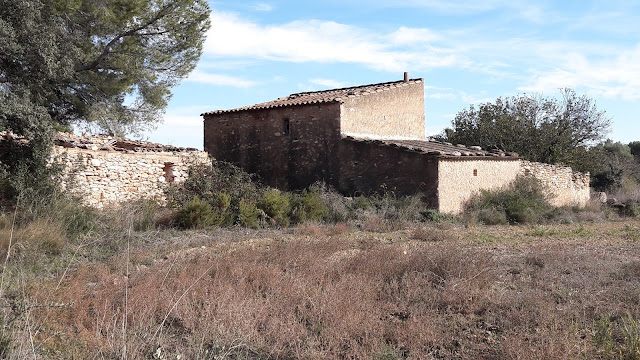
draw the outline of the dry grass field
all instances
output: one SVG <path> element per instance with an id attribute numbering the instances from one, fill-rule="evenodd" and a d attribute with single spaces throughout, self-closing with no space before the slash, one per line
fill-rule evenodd
<path id="1" fill-rule="evenodd" d="M 351 226 L 306 224 L 285 230 L 250 230 L 242 229 L 183 232 L 171 231 L 133 232 L 116 240 L 105 238 L 67 245 L 57 257 L 23 258 L 23 270 L 13 270 L 17 284 L 7 285 L 6 298 L 3 339 L 12 339 L 5 356 L 12 358 L 116 359 L 560 359 L 639 359 L 640 351 L 640 221 L 628 220 L 544 226 L 466 226 L 454 224 L 412 224 L 391 232 L 371 232 Z"/>

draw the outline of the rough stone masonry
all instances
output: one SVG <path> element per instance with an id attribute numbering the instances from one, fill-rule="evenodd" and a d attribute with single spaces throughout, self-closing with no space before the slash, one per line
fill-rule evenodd
<path id="1" fill-rule="evenodd" d="M 101 208 L 105 206 L 143 198 L 153 198 L 164 201 L 163 187 L 168 183 L 184 181 L 188 175 L 188 166 L 210 162 L 207 153 L 190 148 L 181 148 L 140 141 L 134 141 L 111 136 L 78 136 L 59 132 L 56 137 L 56 146 L 54 150 L 54 159 L 64 165 L 65 180 L 63 186 L 81 196 L 87 205 Z"/>

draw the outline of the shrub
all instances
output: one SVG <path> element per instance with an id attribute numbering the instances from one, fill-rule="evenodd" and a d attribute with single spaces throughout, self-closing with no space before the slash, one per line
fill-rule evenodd
<path id="1" fill-rule="evenodd" d="M 489 207 L 481 209 L 476 212 L 476 216 L 478 221 L 485 225 L 503 225 L 508 224 L 507 216 L 504 210 L 499 210 L 493 207 Z"/>
<path id="2" fill-rule="evenodd" d="M 429 242 L 446 241 L 451 241 L 455 239 L 453 232 L 433 227 L 424 227 L 420 226 L 413 229 L 410 235 L 412 239 L 416 240 Z"/>
<path id="3" fill-rule="evenodd" d="M 316 192 L 327 207 L 328 211 L 328 215 L 324 219 L 324 221 L 334 223 L 343 222 L 357 217 L 357 213 L 351 207 L 350 203 L 354 200 L 344 196 L 331 187 L 321 182 L 317 182 L 310 187 L 311 191 Z"/>
<path id="4" fill-rule="evenodd" d="M 552 209 L 552 207 L 547 200 L 545 190 L 537 179 L 530 177 L 519 177 L 508 187 L 497 190 L 484 190 L 478 195 L 472 198 L 468 204 L 467 210 L 476 214 L 478 220 L 486 224 L 499 224 L 504 222 L 502 216 L 506 216 L 506 221 L 513 224 L 536 223 L 540 222 Z"/>
<path id="5" fill-rule="evenodd" d="M 632 217 L 636 217 L 640 216 L 640 205 L 638 202 L 634 201 L 627 201 L 621 213 L 625 216 Z"/>
<path id="6" fill-rule="evenodd" d="M 241 199 L 247 199 L 255 202 L 259 200 L 262 192 L 261 187 L 253 178 L 253 177 L 232 164 L 220 161 L 214 161 L 210 164 L 202 165 L 202 164 L 191 166 L 188 172 L 188 177 L 184 182 L 177 184 L 173 183 L 169 185 L 166 191 L 169 204 L 173 206 L 181 206 L 191 200 L 194 196 L 198 196 L 211 204 L 218 200 L 216 194 L 226 193 L 230 198 L 231 204 L 237 205 Z"/>
<path id="7" fill-rule="evenodd" d="M 385 191 L 384 193 L 372 196 L 370 200 L 375 210 L 375 212 L 387 219 L 393 221 L 420 221 L 423 217 L 422 213 L 427 210 L 420 194 L 405 196 L 398 196 L 394 191 Z"/>
<path id="8" fill-rule="evenodd" d="M 366 210 L 372 207 L 372 203 L 371 202 L 367 197 L 363 196 L 357 196 L 352 199 L 351 206 L 351 208 L 355 210 Z"/>
<path id="9" fill-rule="evenodd" d="M 258 209 L 255 203 L 244 199 L 239 202 L 239 208 L 238 223 L 243 226 L 251 228 L 255 228 L 259 227 L 260 223 L 259 218 L 261 214 L 261 210 Z"/>
<path id="10" fill-rule="evenodd" d="M 437 210 L 433 209 L 427 209 L 429 210 L 420 211 L 420 213 L 424 219 L 424 220 L 433 222 L 454 221 L 456 220 L 455 216 L 449 214 L 445 214 L 441 213 Z"/>
<path id="11" fill-rule="evenodd" d="M 29 249 L 49 255 L 58 255 L 67 241 L 64 225 L 60 222 L 49 218 L 42 218 L 27 223 L 12 229 L 10 226 L 0 230 L 0 255 L 5 256 L 11 241 L 11 246 L 18 246 L 18 249 Z"/>
<path id="12" fill-rule="evenodd" d="M 274 224 L 285 226 L 288 226 L 290 222 L 289 217 L 291 209 L 291 201 L 289 196 L 275 189 L 271 189 L 266 191 L 260 201 L 257 205 L 259 209 L 261 209 L 272 222 Z"/>
<path id="13" fill-rule="evenodd" d="M 295 198 L 291 217 L 297 224 L 305 221 L 312 221 L 323 222 L 329 215 L 329 210 L 327 204 L 322 199 L 318 191 L 312 188 L 312 189 L 303 191 L 302 194 Z"/>
<path id="14" fill-rule="evenodd" d="M 177 225 L 183 229 L 198 228 L 203 228 L 214 224 L 215 218 L 210 204 L 196 196 L 192 200 L 184 205 L 178 212 L 176 217 Z"/>

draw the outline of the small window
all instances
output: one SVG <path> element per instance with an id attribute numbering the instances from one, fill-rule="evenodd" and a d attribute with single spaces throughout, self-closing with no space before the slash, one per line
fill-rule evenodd
<path id="1" fill-rule="evenodd" d="M 478 171 L 479 170 L 475 169 L 473 171 L 473 176 L 478 176 Z"/>
<path id="2" fill-rule="evenodd" d="M 285 135 L 289 135 L 290 133 L 290 120 L 289 118 L 285 118 L 284 120 L 283 118 L 283 134 Z"/>

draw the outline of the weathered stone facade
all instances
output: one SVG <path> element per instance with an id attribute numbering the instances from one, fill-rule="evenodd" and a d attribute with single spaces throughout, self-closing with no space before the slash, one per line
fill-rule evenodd
<path id="1" fill-rule="evenodd" d="M 353 193 L 368 194 L 383 191 L 392 191 L 397 194 L 402 195 L 421 193 L 425 202 L 431 207 L 438 208 L 437 190 L 438 166 L 438 158 L 427 153 L 405 147 L 393 146 L 382 141 L 361 140 L 353 138 L 343 138 L 339 144 L 340 152 L 340 173 L 339 182 L 333 186 L 346 193 Z"/>
<path id="2" fill-rule="evenodd" d="M 184 149 L 143 142 L 137 142 L 106 136 L 78 137 L 68 134 L 58 134 L 57 145 L 54 149 L 54 160 L 64 165 L 65 177 L 63 185 L 69 190 L 80 195 L 87 205 L 100 208 L 105 206 L 142 198 L 153 198 L 164 201 L 163 187 L 170 182 L 180 182 L 186 180 L 188 167 L 194 164 L 208 162 L 208 153 L 192 149 Z"/>
<path id="3" fill-rule="evenodd" d="M 574 171 L 569 167 L 565 166 L 526 161 L 522 159 L 519 175 L 528 176 L 533 176 L 539 180 L 550 192 L 550 202 L 556 206 L 585 206 L 590 199 L 590 175 Z"/>
<path id="4" fill-rule="evenodd" d="M 341 108 L 340 130 L 342 134 L 357 137 L 393 138 L 420 139 L 425 139 L 424 88 L 422 80 L 409 83 L 401 82 L 389 87 L 372 91 L 363 96 L 349 95 L 344 99 Z"/>
<path id="5" fill-rule="evenodd" d="M 262 111 L 232 112 L 207 118 L 204 125 L 205 136 L 204 147 L 216 159 L 238 164 L 248 172 L 258 174 L 265 184 L 285 190 L 303 188 L 318 180 L 333 184 L 337 181 L 338 167 L 337 159 L 339 149 L 335 146 L 340 140 L 339 122 L 340 118 L 340 105 L 333 103 L 320 103 L 308 105 L 266 109 Z"/>
<path id="6" fill-rule="evenodd" d="M 425 140 L 423 78 L 316 92 L 294 94 L 268 102 L 229 110 L 219 110 L 202 114 L 204 118 L 204 148 L 216 159 L 232 162 L 250 173 L 258 174 L 264 183 L 285 190 L 304 188 L 317 181 L 323 181 L 346 193 L 370 193 L 386 189 L 401 194 L 421 193 L 425 202 L 431 207 L 446 213 L 460 213 L 468 199 L 482 189 L 495 189 L 509 184 L 519 175 L 533 175 L 554 189 L 554 205 L 584 205 L 589 197 L 589 176 L 572 172 L 569 168 L 523 162 L 513 153 L 505 153 Z"/>

